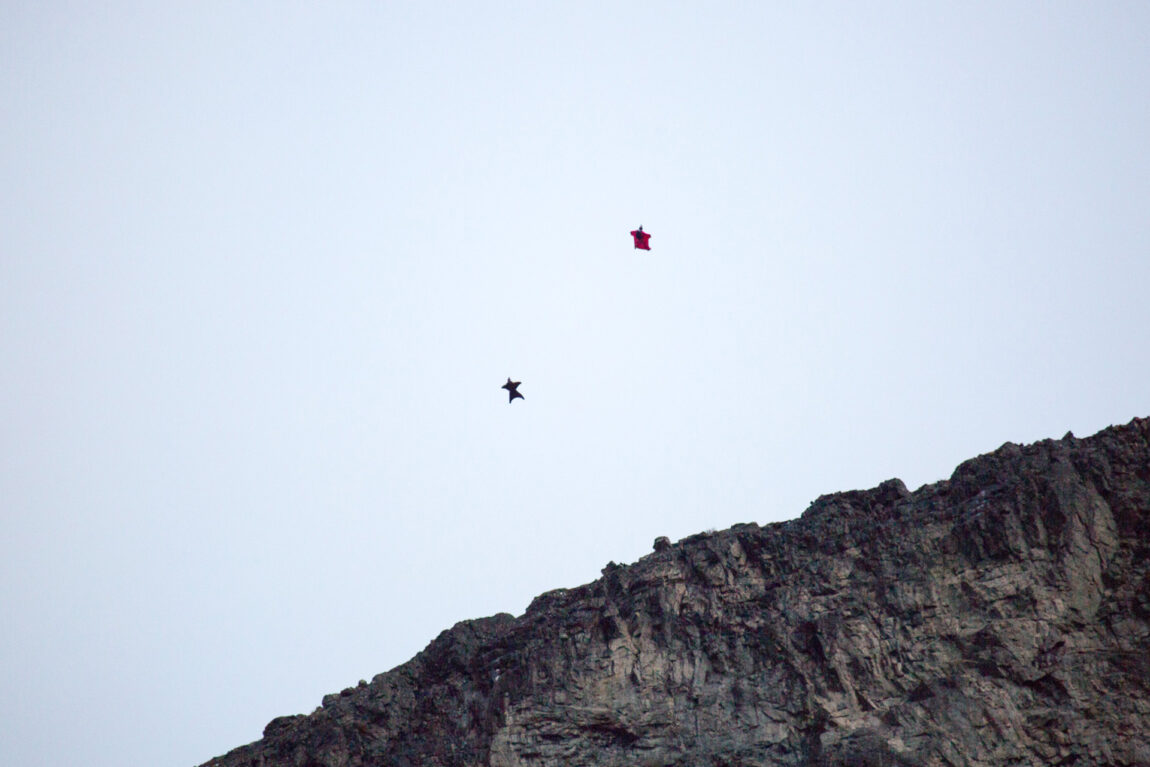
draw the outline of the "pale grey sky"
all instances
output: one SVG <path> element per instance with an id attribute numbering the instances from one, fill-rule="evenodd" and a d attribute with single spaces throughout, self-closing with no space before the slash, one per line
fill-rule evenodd
<path id="1" fill-rule="evenodd" d="M 592 581 L 608 561 L 635 561 L 655 537 L 795 518 L 819 493 L 868 487 L 896 475 L 912 487 L 946 478 L 959 461 L 1003 444 L 1092 431 L 1150 413 L 1150 5 L 1143 3 L 655 3 L 113 3 L 4 3 L 0 8 L 0 426 L 0 763 L 24 767 L 193 765 L 258 737 L 269 718 L 314 710 L 323 696 L 403 662 L 456 620 L 523 610 L 538 592 Z M 633 250 L 628 232 L 641 224 L 653 235 L 651 253 Z M 527 399 L 510 404 L 500 385 L 511 375 Z"/>

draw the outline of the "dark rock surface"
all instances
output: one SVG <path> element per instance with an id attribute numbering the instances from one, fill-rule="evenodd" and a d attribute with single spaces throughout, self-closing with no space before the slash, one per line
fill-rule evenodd
<path id="1" fill-rule="evenodd" d="M 822 496 L 797 520 L 760 527 L 750 523 L 664 545 L 631 566 L 608 564 L 599 580 L 581 587 L 542 594 L 519 618 L 506 614 L 457 624 L 402 666 L 325 699 L 314 714 L 273 719 L 261 740 L 206 763 L 211 767 L 495 766 L 822 765 L 1150 765 L 1150 418 L 1082 439 L 1067 437 L 1028 446 L 1008 445 L 958 466 L 951 479 L 910 492 L 896 479 L 874 489 Z"/>

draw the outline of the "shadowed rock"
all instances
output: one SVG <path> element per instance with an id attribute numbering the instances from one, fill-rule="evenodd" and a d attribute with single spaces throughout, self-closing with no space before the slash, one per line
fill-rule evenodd
<path id="1" fill-rule="evenodd" d="M 1138 419 L 1092 436 L 1004 447 L 959 465 L 950 479 L 910 492 L 896 479 L 871 490 L 822 495 L 799 519 L 760 527 L 749 523 L 664 544 L 632 565 L 609 564 L 593 584 L 543 593 L 519 618 L 505 614 L 456 624 L 409 662 L 362 685 L 327 697 L 312 715 L 275 719 L 260 740 L 207 763 L 213 767 L 357 767 L 365 765 L 617 766 L 704 765 L 1150 765 L 1150 419 Z"/>

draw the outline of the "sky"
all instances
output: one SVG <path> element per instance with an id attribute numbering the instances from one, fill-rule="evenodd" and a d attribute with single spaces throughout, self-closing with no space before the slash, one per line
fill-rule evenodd
<path id="1" fill-rule="evenodd" d="M 0 3 L 0 685 L 0 763 L 26 767 L 195 765 L 257 738 L 272 717 L 313 711 L 324 696 L 403 663 L 456 621 L 525 609 L 537 593 L 594 581 L 608 562 L 634 562 L 657 538 L 796 518 L 816 496 L 901 478 L 911 489 L 947 478 L 959 462 L 1004 444 L 1091 433 L 1150 413 L 1150 3 L 718 2 L 68 2 Z M 644 225 L 653 250 L 634 250 L 629 231 Z M 511 376 L 526 398 L 509 404 L 501 385 Z"/>

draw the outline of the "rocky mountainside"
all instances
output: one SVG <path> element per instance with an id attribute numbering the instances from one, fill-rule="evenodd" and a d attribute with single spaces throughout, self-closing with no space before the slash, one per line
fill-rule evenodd
<path id="1" fill-rule="evenodd" d="M 673 542 L 659 539 L 653 552 L 632 565 L 608 564 L 599 580 L 581 587 L 542 594 L 519 618 L 506 614 L 457 624 L 402 666 L 326 698 L 314 714 L 278 718 L 269 723 L 261 740 L 206 763 L 210 767 L 314 767 L 490 765 L 494 767 L 729 765 L 1150 765 L 1150 418 L 1081 439 L 1071 436 L 1027 446 L 1010 444 L 958 466 L 951 479 L 910 492 L 896 479 L 871 490 L 823 495 L 797 520 L 765 526 L 746 524 Z"/>

